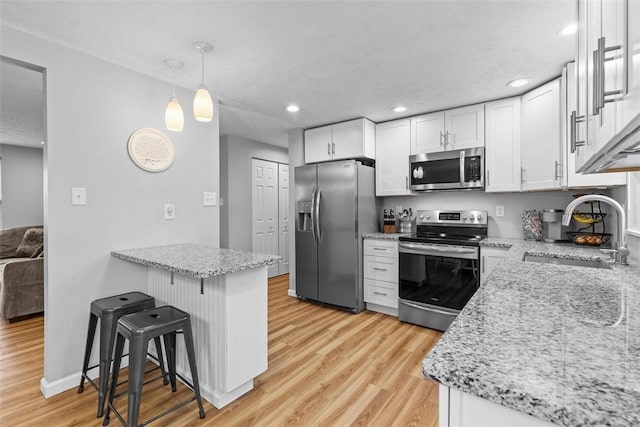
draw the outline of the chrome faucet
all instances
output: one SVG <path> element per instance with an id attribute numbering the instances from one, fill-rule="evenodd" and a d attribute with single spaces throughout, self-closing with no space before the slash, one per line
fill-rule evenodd
<path id="1" fill-rule="evenodd" d="M 628 259 L 629 252 L 625 238 L 627 222 L 626 221 L 626 215 L 622 206 L 615 200 L 606 196 L 593 194 L 591 195 L 585 195 L 575 199 L 567 205 L 565 212 L 562 218 L 562 224 L 565 226 L 569 226 L 573 212 L 577 206 L 585 202 L 594 201 L 599 201 L 607 203 L 617 211 L 618 222 L 617 227 L 617 248 L 615 251 L 616 261 L 624 265 L 628 264 L 627 257 Z"/>

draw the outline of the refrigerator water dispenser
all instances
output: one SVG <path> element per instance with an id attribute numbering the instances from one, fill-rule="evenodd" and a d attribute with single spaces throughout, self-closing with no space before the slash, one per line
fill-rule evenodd
<path id="1" fill-rule="evenodd" d="M 311 214 L 311 201 L 298 201 L 298 220 L 297 224 L 298 228 L 298 231 L 310 232 L 312 231 Z"/>

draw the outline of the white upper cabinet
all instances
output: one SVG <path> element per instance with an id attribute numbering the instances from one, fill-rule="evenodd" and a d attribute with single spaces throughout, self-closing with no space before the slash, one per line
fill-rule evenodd
<path id="1" fill-rule="evenodd" d="M 409 189 L 409 160 L 411 139 L 410 136 L 411 132 L 410 119 L 402 119 L 389 122 L 376 124 L 376 196 L 385 196 L 408 195 L 414 194 Z"/>
<path id="2" fill-rule="evenodd" d="M 332 160 L 331 152 L 332 146 L 332 135 L 331 126 L 321 127 L 304 131 L 304 141 L 305 163 L 310 163 L 324 161 Z"/>
<path id="3" fill-rule="evenodd" d="M 521 187 L 523 191 L 558 189 L 562 187 L 562 166 L 561 157 L 562 142 L 560 122 L 561 118 L 560 109 L 561 101 L 560 92 L 560 79 L 559 78 L 529 92 L 522 96 L 522 116 L 521 124 L 522 128 L 521 175 Z"/>
<path id="4" fill-rule="evenodd" d="M 463 149 L 475 147 L 481 147 L 485 145 L 485 118 L 484 116 L 485 104 L 481 104 L 453 109 L 445 112 L 445 141 L 447 150 Z"/>
<path id="5" fill-rule="evenodd" d="M 491 102 L 485 104 L 486 147 L 485 154 L 485 192 L 515 192 L 520 191 L 521 179 L 521 130 L 520 126 L 521 104 L 520 97 L 507 99 Z"/>
<path id="6" fill-rule="evenodd" d="M 484 146 L 484 104 L 480 104 L 418 116 L 411 119 L 411 154 L 419 154 L 440 151 L 470 148 Z"/>
<path id="7" fill-rule="evenodd" d="M 334 160 L 364 158 L 375 159 L 375 124 L 369 120 L 363 118 L 307 130 L 305 132 L 305 163 L 313 163 Z"/>
<path id="8" fill-rule="evenodd" d="M 640 3 L 636 0 L 586 0 L 578 2 L 578 17 L 579 21 L 578 34 L 578 110 L 586 103 L 585 113 L 587 130 L 586 143 L 578 152 L 576 165 L 581 172 L 594 172 L 604 170 L 631 168 L 640 169 L 640 156 L 632 154 L 640 145 L 638 130 L 640 126 L 640 47 Z"/>
<path id="9" fill-rule="evenodd" d="M 583 122 L 578 121 L 575 117 L 579 117 L 577 105 L 578 105 L 578 89 L 576 63 L 572 62 L 567 64 L 566 69 L 566 88 L 566 121 L 567 125 L 564 137 L 565 142 L 566 164 L 566 186 L 570 188 L 613 186 L 626 184 L 626 173 L 619 173 L 580 174 L 576 172 L 578 161 L 578 154 L 585 148 L 584 141 L 584 129 Z"/>
<path id="10" fill-rule="evenodd" d="M 444 128 L 445 120 L 445 114 L 443 111 L 419 116 L 410 119 L 411 125 L 411 154 L 419 154 L 445 150 Z"/>

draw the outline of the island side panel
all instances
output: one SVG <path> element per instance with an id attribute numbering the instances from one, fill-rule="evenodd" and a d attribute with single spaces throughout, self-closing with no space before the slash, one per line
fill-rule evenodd
<path id="1" fill-rule="evenodd" d="M 217 408 L 221 408 L 253 388 L 253 379 L 267 368 L 267 267 L 263 267 L 204 279 L 204 293 L 200 294 L 200 279 L 182 275 L 174 274 L 172 285 L 170 272 L 149 267 L 149 294 L 155 296 L 157 305 L 170 304 L 190 313 L 195 342 L 197 363 L 202 396 Z M 178 339 L 177 371 L 191 381 L 183 340 Z"/>

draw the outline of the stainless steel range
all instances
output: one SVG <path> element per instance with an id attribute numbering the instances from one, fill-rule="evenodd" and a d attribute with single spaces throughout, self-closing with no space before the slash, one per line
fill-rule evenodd
<path id="1" fill-rule="evenodd" d="M 416 221 L 417 231 L 413 235 L 400 237 L 399 248 L 399 320 L 443 331 L 448 327 L 478 288 L 480 283 L 480 265 L 479 242 L 487 236 L 487 211 L 463 211 L 419 210 Z"/>

